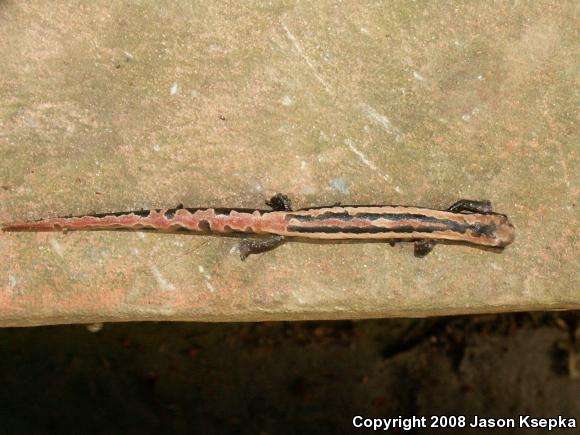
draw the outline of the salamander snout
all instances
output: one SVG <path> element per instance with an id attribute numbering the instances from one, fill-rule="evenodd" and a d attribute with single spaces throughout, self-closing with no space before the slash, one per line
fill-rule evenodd
<path id="1" fill-rule="evenodd" d="M 495 233 L 496 238 L 498 242 L 498 247 L 504 247 L 512 243 L 515 239 L 515 228 L 507 216 L 503 215 L 498 215 L 498 224 Z"/>

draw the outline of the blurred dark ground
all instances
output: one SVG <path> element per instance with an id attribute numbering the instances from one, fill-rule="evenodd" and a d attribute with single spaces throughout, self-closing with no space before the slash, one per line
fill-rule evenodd
<path id="1" fill-rule="evenodd" d="M 580 312 L 554 312 L 432 318 L 323 322 L 284 322 L 213 324 L 187 323 L 144 323 L 106 324 L 96 333 L 81 325 L 0 330 L 0 433 L 180 433 L 229 434 L 352 433 L 352 416 L 381 417 L 447 415 L 475 415 L 498 418 L 529 414 L 539 417 L 562 416 L 580 418 L 580 365 L 576 360 L 580 345 Z"/>

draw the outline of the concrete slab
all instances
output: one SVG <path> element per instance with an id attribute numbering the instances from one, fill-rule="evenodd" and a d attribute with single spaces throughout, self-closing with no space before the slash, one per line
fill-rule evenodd
<path id="1" fill-rule="evenodd" d="M 397 2 L 339 3 L 323 1 L 312 4 L 289 1 L 242 3 L 147 1 L 137 3 L 6 1 L 0 3 L 0 221 L 178 205 L 258 207 L 275 191 L 291 195 L 296 206 L 385 203 L 445 207 L 461 197 L 492 200 L 497 210 L 509 215 L 517 228 L 517 240 L 502 255 L 461 246 L 440 246 L 424 260 L 413 258 L 411 246 L 290 244 L 240 263 L 232 239 L 124 233 L 0 234 L 0 322 L 1 326 L 133 320 L 204 320 L 329 319 L 578 308 L 580 304 L 578 264 L 578 102 L 576 92 L 579 73 L 577 8 L 574 2 L 440 4 Z"/>

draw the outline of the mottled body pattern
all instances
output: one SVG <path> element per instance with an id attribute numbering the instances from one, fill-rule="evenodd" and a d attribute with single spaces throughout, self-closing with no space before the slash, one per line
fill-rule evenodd
<path id="1" fill-rule="evenodd" d="M 256 241 L 243 241 L 240 250 L 243 259 L 254 253 L 267 251 L 290 239 L 415 241 L 415 255 L 424 256 L 430 251 L 434 242 L 447 241 L 499 248 L 506 246 L 514 240 L 514 229 L 506 216 L 492 212 L 489 201 L 460 200 L 446 211 L 406 206 L 337 206 L 291 210 L 290 202 L 286 196 L 278 194 L 266 202 L 273 210 L 256 210 L 211 208 L 203 209 L 180 208 L 55 218 L 29 222 L 8 224 L 3 226 L 3 231 L 115 230 L 152 230 L 164 232 L 183 232 L 217 234 L 242 234 L 272 237 Z"/>

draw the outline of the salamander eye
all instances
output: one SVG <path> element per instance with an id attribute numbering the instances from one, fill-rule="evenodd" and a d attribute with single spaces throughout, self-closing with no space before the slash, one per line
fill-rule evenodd
<path id="1" fill-rule="evenodd" d="M 494 237 L 495 227 L 494 225 L 485 225 L 477 222 L 469 226 L 472 232 L 473 232 L 476 237 L 478 237 L 484 235 L 490 237 Z"/>

